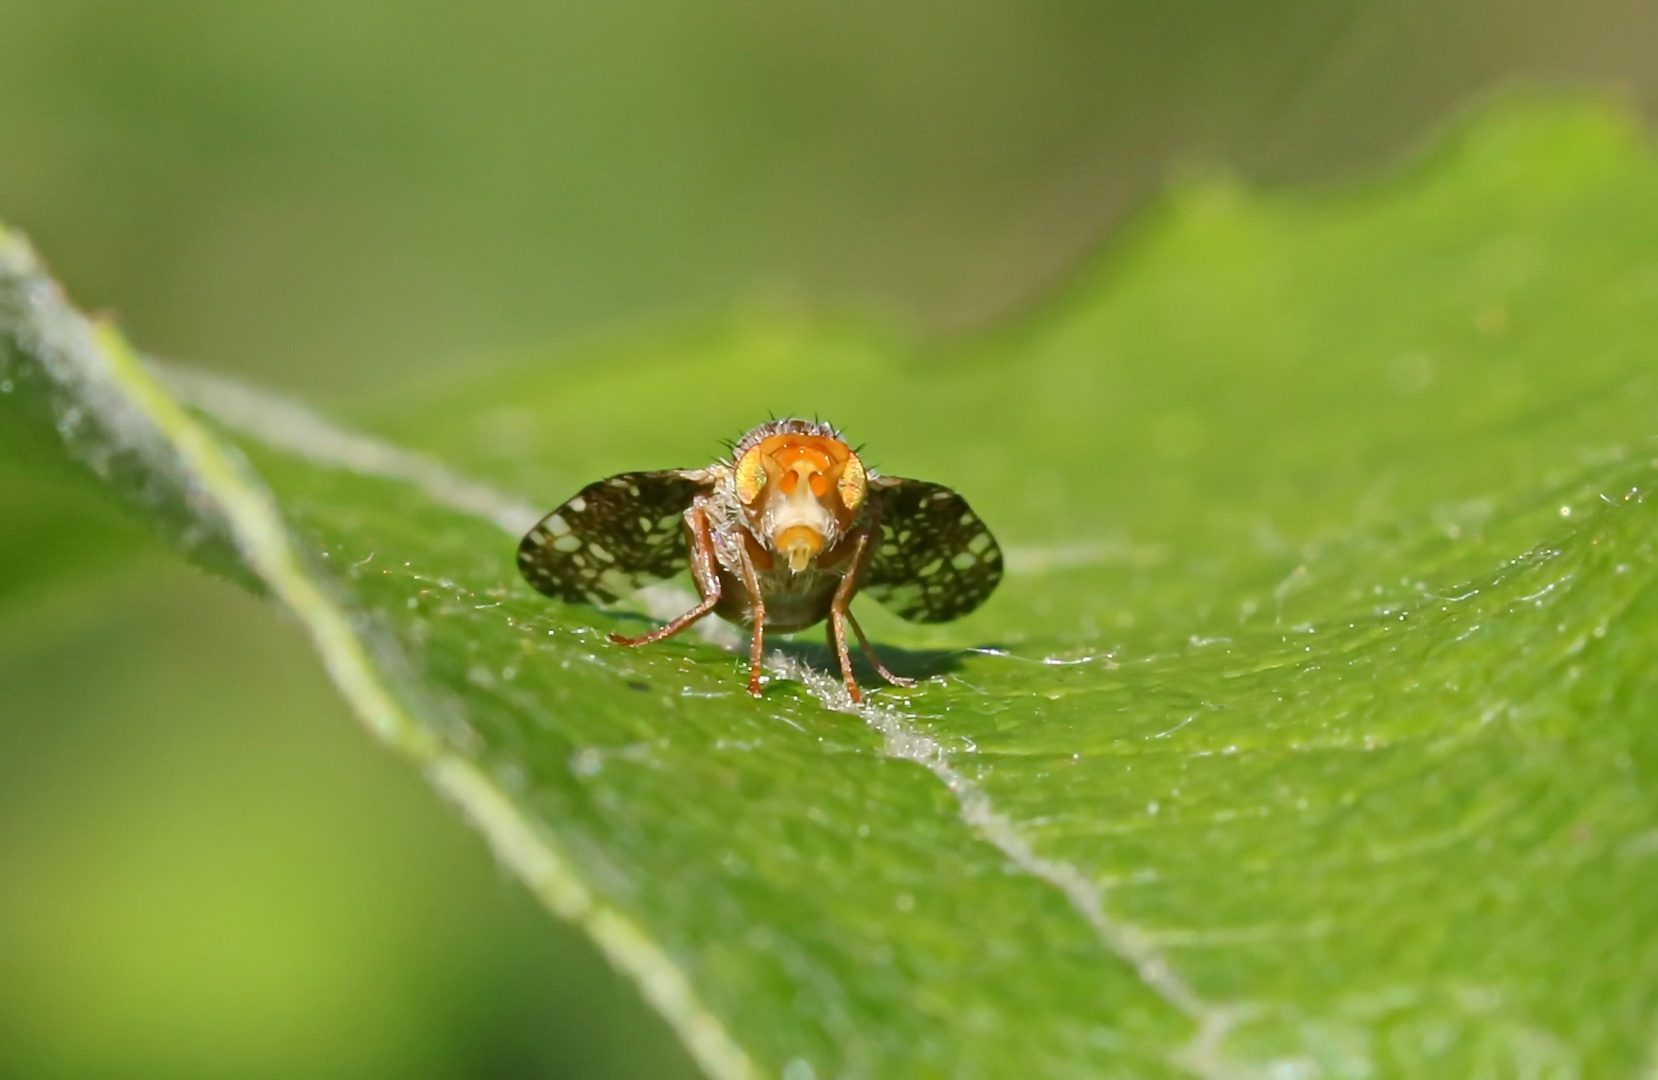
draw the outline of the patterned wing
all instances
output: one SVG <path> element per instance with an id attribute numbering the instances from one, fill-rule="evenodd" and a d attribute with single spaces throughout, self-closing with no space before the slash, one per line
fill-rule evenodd
<path id="1" fill-rule="evenodd" d="M 520 543 L 517 559 L 522 575 L 537 591 L 571 602 L 600 603 L 624 598 L 651 580 L 669 577 L 688 564 L 682 516 L 704 484 L 700 473 L 689 471 L 627 472 L 590 484 L 532 528 Z"/>
<path id="2" fill-rule="evenodd" d="M 860 589 L 906 620 L 920 622 L 944 622 L 963 616 L 980 606 L 1000 582 L 1003 568 L 1002 554 L 990 531 L 961 496 L 945 486 L 920 481 L 888 477 L 872 485 L 871 495 L 879 500 L 883 538 L 866 567 Z"/>

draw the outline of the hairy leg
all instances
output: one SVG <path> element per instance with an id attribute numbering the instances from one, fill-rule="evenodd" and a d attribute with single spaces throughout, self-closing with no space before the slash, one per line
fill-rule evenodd
<path id="1" fill-rule="evenodd" d="M 855 543 L 847 573 L 843 576 L 831 601 L 828 623 L 829 642 L 839 661 L 845 685 L 852 701 L 858 704 L 862 699 L 862 694 L 853 672 L 845 633 L 846 623 L 850 616 L 849 605 L 857 587 L 857 579 L 867 551 L 869 537 L 867 533 L 860 532 Z"/>
<path id="2" fill-rule="evenodd" d="M 689 550 L 692 573 L 703 599 L 688 611 L 665 625 L 641 636 L 629 637 L 613 633 L 608 636 L 613 644 L 632 647 L 658 642 L 678 634 L 710 613 L 719 601 L 721 592 L 709 523 L 701 505 L 694 504 L 685 513 L 686 528 L 690 539 Z"/>
<path id="3" fill-rule="evenodd" d="M 760 677 L 762 672 L 765 613 L 765 606 L 758 577 L 746 547 L 739 547 L 740 570 L 744 586 L 750 597 L 752 629 L 750 671 L 748 691 L 752 696 L 761 697 Z"/>

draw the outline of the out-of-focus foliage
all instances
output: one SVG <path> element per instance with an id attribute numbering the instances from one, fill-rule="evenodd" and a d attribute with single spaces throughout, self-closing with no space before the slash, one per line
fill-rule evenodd
<path id="1" fill-rule="evenodd" d="M 0 67 L 0 216 L 29 232 L 74 291 L 95 309 L 113 308 L 148 349 L 307 393 L 375 392 L 382 383 L 664 309 L 723 304 L 736 292 L 776 288 L 898 312 L 929 327 L 979 325 L 1056 283 L 1175 168 L 1220 160 L 1258 179 L 1330 180 L 1399 159 L 1470 95 L 1513 76 L 1616 83 L 1647 108 L 1658 106 L 1658 8 L 1641 0 L 1462 0 L 1422 5 L 1373 0 L 1260 0 L 1247 4 L 1049 0 L 843 0 L 835 4 L 758 4 L 748 0 L 571 0 L 530 6 L 516 0 L 288 0 L 252 5 L 193 0 L 0 0 L 5 55 Z"/>
<path id="2" fill-rule="evenodd" d="M 336 598 L 403 714 L 366 716 L 457 793 L 453 769 L 480 778 L 498 815 L 477 814 L 506 857 L 637 976 L 713 1072 L 833 1075 L 1639 1075 L 1647 1061 L 1658 978 L 1648 880 L 1658 844 L 1655 729 L 1658 569 L 1652 515 L 1658 166 L 1610 113 L 1533 105 L 1494 111 L 1411 175 L 1360 195 L 1323 200 L 1264 198 L 1221 183 L 1186 188 L 1046 314 L 944 354 L 890 335 L 773 312 L 745 313 L 703 332 L 615 346 L 363 411 L 368 429 L 426 452 L 441 475 L 347 451 L 253 394 L 240 414 L 197 392 L 276 497 L 288 532 L 257 537 L 237 500 L 259 498 L 252 476 L 208 469 L 193 428 L 115 357 L 117 394 L 69 427 L 80 456 L 112 437 L 142 449 L 159 479 L 140 501 L 228 514 L 230 535 L 275 592 L 291 598 L 355 701 L 363 679 L 301 584 Z M 696 463 L 768 408 L 825 412 L 865 441 L 879 466 L 957 485 L 1004 536 L 1013 571 L 996 601 L 962 625 L 922 629 L 880 619 L 880 635 L 924 685 L 847 714 L 831 688 L 779 681 L 759 703 L 741 694 L 736 658 L 693 641 L 622 653 L 601 636 L 636 619 L 548 603 L 514 579 L 510 534 L 466 505 L 550 503 L 610 469 Z M 3 304 L 14 416 L 43 385 L 36 363 L 60 339 L 95 384 L 98 348 Z"/>
<path id="3" fill-rule="evenodd" d="M 324 681 L 304 640 L 257 602 L 184 567 L 134 518 L 111 507 L 106 494 L 57 470 L 35 469 L 9 446 L 0 484 L 0 790 L 0 1073 L 9 1076 L 343 1075 L 542 1076 L 691 1076 L 695 1072 L 662 1026 L 579 940 L 549 932 L 545 917 L 408 770 L 370 748 Z"/>

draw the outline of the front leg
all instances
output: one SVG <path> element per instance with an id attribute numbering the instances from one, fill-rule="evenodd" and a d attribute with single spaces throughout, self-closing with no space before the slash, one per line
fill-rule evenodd
<path id="1" fill-rule="evenodd" d="M 752 627 L 750 675 L 747 692 L 756 697 L 761 696 L 760 678 L 762 673 L 764 628 L 766 611 L 760 583 L 745 536 L 743 543 L 737 545 L 739 568 L 744 587 L 749 596 Z"/>
<path id="2" fill-rule="evenodd" d="M 888 670 L 875 653 L 861 627 L 850 611 L 849 605 L 857 590 L 857 580 L 872 545 L 870 534 L 860 531 L 855 542 L 848 571 L 843 577 L 832 600 L 828 621 L 830 646 L 839 660 L 847 689 L 854 703 L 861 702 L 861 693 L 853 674 L 845 630 L 847 623 L 851 626 L 865 655 L 878 674 L 890 684 L 901 687 L 912 687 L 916 684 L 914 680 L 897 676 Z"/>
<path id="3" fill-rule="evenodd" d="M 848 568 L 838 585 L 831 602 L 828 621 L 830 645 L 839 660 L 845 686 L 853 703 L 861 703 L 862 695 L 853 672 L 846 636 L 846 624 L 850 616 L 849 605 L 856 591 L 859 577 L 868 551 L 870 538 L 867 531 L 859 529 L 856 533 Z M 862 640 L 861 630 L 857 633 Z"/>
<path id="4" fill-rule="evenodd" d="M 679 633 L 694 624 L 712 611 L 722 595 L 709 520 L 699 498 L 683 515 L 689 540 L 689 556 L 694 579 L 703 599 L 687 612 L 663 626 L 641 636 L 629 637 L 613 633 L 608 636 L 613 644 L 631 647 L 658 642 Z"/>

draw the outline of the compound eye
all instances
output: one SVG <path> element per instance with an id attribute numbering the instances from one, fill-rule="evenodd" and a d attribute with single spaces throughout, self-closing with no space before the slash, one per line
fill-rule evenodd
<path id="1" fill-rule="evenodd" d="M 850 454 L 843 468 L 838 484 L 839 499 L 849 512 L 856 512 L 863 502 L 867 492 L 867 481 L 864 468 L 859 458 L 854 454 Z"/>
<path id="2" fill-rule="evenodd" d="M 736 468 L 735 484 L 738 497 L 745 506 L 752 505 L 765 485 L 767 478 L 760 448 L 756 446 L 748 450 L 740 460 Z"/>

